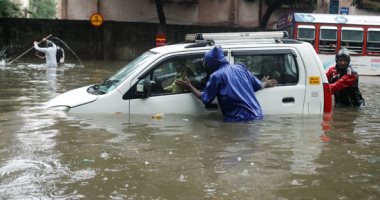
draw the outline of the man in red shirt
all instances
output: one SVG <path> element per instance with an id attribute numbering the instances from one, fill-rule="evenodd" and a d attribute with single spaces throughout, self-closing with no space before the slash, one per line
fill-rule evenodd
<path id="1" fill-rule="evenodd" d="M 326 73 L 333 95 L 334 93 L 335 105 L 336 107 L 351 106 L 357 107 L 364 106 L 364 100 L 358 87 L 359 77 L 357 73 L 350 64 L 350 57 L 349 53 L 347 49 L 344 48 L 340 50 L 336 56 L 336 65 L 329 68 Z"/>

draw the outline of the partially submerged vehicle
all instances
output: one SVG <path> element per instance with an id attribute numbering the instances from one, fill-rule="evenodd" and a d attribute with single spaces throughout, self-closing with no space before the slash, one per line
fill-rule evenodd
<path id="1" fill-rule="evenodd" d="M 186 35 L 186 43 L 163 46 L 154 48 L 142 54 L 103 82 L 75 89 L 59 95 L 47 103 L 47 108 L 58 108 L 69 112 L 82 113 L 114 113 L 145 114 L 152 115 L 158 113 L 199 114 L 216 111 L 217 106 L 205 107 L 190 91 L 178 89 L 173 83 L 180 73 L 186 71 L 186 75 L 199 90 L 203 89 L 207 80 L 207 75 L 202 63 L 204 54 L 216 44 L 223 48 L 226 58 L 231 63 L 242 63 L 259 79 L 268 76 L 277 80 L 278 86 L 258 91 L 256 95 L 262 107 L 264 114 L 299 114 L 303 115 L 320 114 L 331 111 L 332 104 L 331 99 L 331 93 L 322 64 L 312 46 L 308 43 L 290 39 L 286 39 L 286 32 L 239 32 L 237 33 L 203 33 Z"/>

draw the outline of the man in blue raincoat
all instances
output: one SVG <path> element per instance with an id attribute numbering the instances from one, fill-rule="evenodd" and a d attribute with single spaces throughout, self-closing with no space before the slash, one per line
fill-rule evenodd
<path id="1" fill-rule="evenodd" d="M 189 88 L 195 96 L 197 96 L 206 105 L 210 104 L 217 97 L 222 112 L 224 116 L 224 120 L 228 122 L 241 122 L 262 119 L 263 113 L 260 105 L 255 95 L 255 92 L 266 87 L 271 87 L 277 84 L 276 80 L 265 77 L 262 82 L 254 76 L 245 66 L 237 64 L 231 64 L 225 59 L 222 48 L 217 46 L 205 53 L 204 62 L 205 67 L 210 76 L 202 93 L 193 86 L 189 80 L 177 80 L 176 84 Z"/>

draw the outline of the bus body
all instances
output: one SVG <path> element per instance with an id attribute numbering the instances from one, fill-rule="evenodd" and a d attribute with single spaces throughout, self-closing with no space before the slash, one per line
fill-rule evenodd
<path id="1" fill-rule="evenodd" d="M 289 14 L 282 16 L 277 23 L 277 29 L 286 31 L 289 33 L 289 37 L 295 39 L 311 43 L 319 56 L 325 69 L 335 65 L 335 56 L 339 49 L 344 47 L 349 50 L 351 57 L 350 65 L 361 75 L 380 75 L 380 16 L 348 15 L 326 14 L 304 13 L 289 13 Z"/>

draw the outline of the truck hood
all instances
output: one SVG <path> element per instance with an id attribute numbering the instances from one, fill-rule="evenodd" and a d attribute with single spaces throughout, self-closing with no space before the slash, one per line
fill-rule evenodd
<path id="1" fill-rule="evenodd" d="M 51 108 L 55 107 L 64 106 L 69 107 L 69 108 L 84 104 L 95 101 L 98 97 L 97 95 L 94 95 L 87 92 L 87 89 L 90 87 L 88 86 L 80 88 L 79 88 L 63 93 L 52 99 L 45 104 L 47 108 Z"/>

